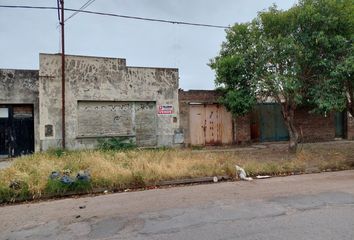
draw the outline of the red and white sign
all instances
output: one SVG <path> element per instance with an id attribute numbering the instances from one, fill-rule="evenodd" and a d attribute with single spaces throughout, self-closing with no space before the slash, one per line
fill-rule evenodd
<path id="1" fill-rule="evenodd" d="M 165 114 L 163 115 L 173 114 L 173 105 L 160 105 L 158 108 L 158 114 Z"/>

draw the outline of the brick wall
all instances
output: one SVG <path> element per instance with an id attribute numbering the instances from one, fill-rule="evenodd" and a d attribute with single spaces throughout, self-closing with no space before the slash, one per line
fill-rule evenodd
<path id="1" fill-rule="evenodd" d="M 329 114 L 325 116 L 318 114 L 309 113 L 310 109 L 308 108 L 300 108 L 295 113 L 295 123 L 301 138 L 301 134 L 302 134 L 304 142 L 312 142 L 327 141 L 334 140 L 335 136 L 335 131 L 334 114 Z"/>
<path id="2" fill-rule="evenodd" d="M 193 90 L 185 91 L 181 89 L 179 89 L 179 101 L 182 102 L 191 102 L 196 101 L 194 102 L 209 103 L 216 103 L 221 94 L 214 90 Z"/>

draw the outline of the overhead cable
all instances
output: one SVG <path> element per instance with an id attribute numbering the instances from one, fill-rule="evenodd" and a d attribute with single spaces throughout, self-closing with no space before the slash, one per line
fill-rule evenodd
<path id="1" fill-rule="evenodd" d="M 231 27 L 227 26 L 198 23 L 188 22 L 182 21 L 166 20 L 162 19 L 148 18 L 135 16 L 123 15 L 118 14 L 101 12 L 84 10 L 68 8 L 64 8 L 65 11 L 83 13 L 87 14 L 91 14 L 105 16 L 115 17 L 129 19 L 139 20 L 144 21 L 157 22 L 174 24 L 185 25 L 202 27 L 217 28 L 224 29 L 228 29 Z M 9 8 L 26 9 L 30 9 L 49 10 L 57 10 L 57 7 L 36 6 L 14 5 L 0 5 L 0 8 Z"/>

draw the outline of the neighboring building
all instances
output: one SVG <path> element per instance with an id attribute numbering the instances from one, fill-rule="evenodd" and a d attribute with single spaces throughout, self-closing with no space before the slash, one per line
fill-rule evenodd
<path id="1" fill-rule="evenodd" d="M 134 67 L 126 66 L 126 59 L 79 56 L 66 55 L 66 62 L 65 121 L 66 145 L 68 149 L 94 148 L 97 144 L 97 139 L 112 137 L 122 137 L 132 139 L 139 146 L 172 146 L 178 143 L 179 129 L 178 88 L 178 69 Z M 40 70 L 0 70 L 0 154 L 18 155 L 24 153 L 61 147 L 62 139 L 62 127 L 61 62 L 61 57 L 57 54 L 40 54 Z M 29 142 L 26 146 L 25 142 Z"/>
<path id="2" fill-rule="evenodd" d="M 1 69 L 0 72 L 0 156 L 17 155 L 40 150 L 39 131 L 33 129 L 39 129 L 39 95 L 38 88 L 39 90 L 38 70 L 19 70 Z"/>
<path id="3" fill-rule="evenodd" d="M 209 145 L 236 144 L 254 142 L 285 141 L 289 139 L 288 132 L 280 111 L 280 105 L 273 103 L 268 103 L 258 104 L 251 113 L 241 117 L 233 118 L 229 112 L 222 106 L 217 103 L 220 96 L 217 91 L 209 90 L 193 90 L 187 91 L 179 90 L 180 117 L 181 127 L 184 133 L 185 145 Z M 302 107 L 295 111 L 295 123 L 298 129 L 301 141 L 307 142 L 328 141 L 336 139 L 347 139 L 354 140 L 354 118 L 344 113 L 330 113 L 325 116 L 317 114 L 310 113 L 311 109 Z"/>

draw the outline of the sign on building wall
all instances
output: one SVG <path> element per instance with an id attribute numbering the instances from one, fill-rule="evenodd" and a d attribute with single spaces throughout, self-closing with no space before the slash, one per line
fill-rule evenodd
<path id="1" fill-rule="evenodd" d="M 168 115 L 173 114 L 173 105 L 160 105 L 158 109 L 158 114 L 163 115 Z"/>

